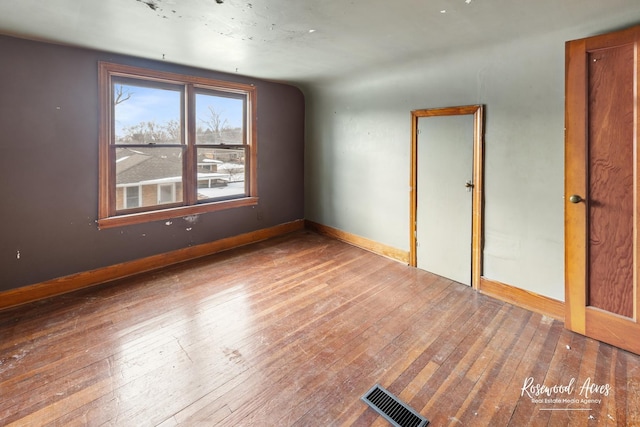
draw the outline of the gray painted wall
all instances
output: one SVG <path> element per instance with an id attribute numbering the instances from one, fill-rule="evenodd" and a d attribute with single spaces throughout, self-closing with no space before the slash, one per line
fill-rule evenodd
<path id="1" fill-rule="evenodd" d="M 470 51 L 426 56 L 411 63 L 391 65 L 387 68 L 306 88 L 307 108 L 307 129 L 305 159 L 305 218 L 374 240 L 402 250 L 409 250 L 410 111 L 416 109 L 475 104 L 486 105 L 485 217 L 484 277 L 563 301 L 564 297 L 563 221 L 564 127 L 564 41 L 588 36 L 611 28 L 602 23 L 592 28 L 581 28 L 509 41 L 497 45 L 479 47 Z"/>
<path id="2" fill-rule="evenodd" d="M 269 227 L 303 218 L 304 98 L 300 90 L 292 86 L 99 52 L 53 45 L 0 36 L 1 63 L 0 70 L 0 243 L 0 292 L 71 274 L 167 252 Z M 101 230 L 96 225 L 98 202 L 98 103 L 97 64 L 99 60 L 109 61 L 181 73 L 255 84 L 257 88 L 258 110 L 258 177 L 259 205 L 202 214 L 193 223 L 180 218 Z"/>

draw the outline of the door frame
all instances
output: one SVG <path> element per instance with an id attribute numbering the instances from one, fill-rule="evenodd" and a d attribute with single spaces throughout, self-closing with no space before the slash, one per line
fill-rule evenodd
<path id="1" fill-rule="evenodd" d="M 484 160 L 484 105 L 468 105 L 451 107 L 411 110 L 411 137 L 410 198 L 410 241 L 409 266 L 417 267 L 417 242 L 416 238 L 417 224 L 418 186 L 417 180 L 418 172 L 417 168 L 418 156 L 418 124 L 419 118 L 441 116 L 472 115 L 474 122 L 473 150 L 472 205 L 471 280 L 471 288 L 479 289 L 482 272 L 483 213 L 484 176 L 483 172 Z"/>

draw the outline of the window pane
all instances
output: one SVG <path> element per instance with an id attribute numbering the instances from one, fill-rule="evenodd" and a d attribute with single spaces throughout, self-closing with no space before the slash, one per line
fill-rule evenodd
<path id="1" fill-rule="evenodd" d="M 128 208 L 153 206 L 163 203 L 182 202 L 182 179 L 183 157 L 181 148 L 166 148 L 154 147 L 134 148 L 118 147 L 116 151 L 116 210 Z M 132 188 L 138 188 L 138 204 L 134 206 L 129 202 L 129 198 L 133 198 Z"/>
<path id="2" fill-rule="evenodd" d="M 181 112 L 182 98 L 182 88 L 154 88 L 123 83 L 116 80 L 113 85 L 115 144 L 180 144 L 182 140 Z"/>
<path id="3" fill-rule="evenodd" d="M 220 96 L 210 93 L 197 92 L 196 95 L 196 143 L 201 144 L 218 144 L 233 145 L 244 144 L 244 134 L 243 127 L 244 119 L 244 99 Z"/>
<path id="4" fill-rule="evenodd" d="M 167 203 L 171 203 L 175 202 L 175 183 L 171 183 L 169 184 L 165 184 L 159 185 L 158 190 L 158 203 L 160 204 Z"/>
<path id="5" fill-rule="evenodd" d="M 198 148 L 198 185 L 197 192 L 199 201 L 210 199 L 242 197 L 246 195 L 245 182 L 245 153 L 244 148 L 232 148 L 228 149 L 216 148 Z"/>
<path id="6" fill-rule="evenodd" d="M 124 188 L 126 194 L 126 198 L 125 202 L 126 204 L 126 208 L 135 208 L 140 206 L 139 191 L 139 186 L 128 186 Z"/>

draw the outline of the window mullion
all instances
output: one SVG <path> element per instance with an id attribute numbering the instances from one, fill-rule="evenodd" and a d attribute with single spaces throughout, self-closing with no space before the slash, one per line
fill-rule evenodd
<path id="1" fill-rule="evenodd" d="M 185 157 L 183 177 L 183 186 L 186 204 L 192 205 L 197 203 L 197 152 L 195 144 L 196 134 L 195 101 L 195 93 L 193 84 L 188 84 L 186 87 L 186 96 L 185 107 L 183 110 L 183 121 L 186 125 L 185 140 Z"/>
<path id="2" fill-rule="evenodd" d="M 108 196 L 109 215 L 112 216 L 116 214 L 116 166 L 115 162 L 116 154 L 116 146 L 110 140 L 108 147 L 108 158 L 109 164 L 105 166 L 109 169 L 107 169 L 108 183 L 109 187 Z M 108 135 L 112 135 L 111 131 Z"/>

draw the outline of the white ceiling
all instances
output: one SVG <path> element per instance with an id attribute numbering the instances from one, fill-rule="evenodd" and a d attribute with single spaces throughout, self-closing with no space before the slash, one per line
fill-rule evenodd
<path id="1" fill-rule="evenodd" d="M 640 0 L 4 0 L 0 0 L 0 33 L 132 55 L 273 80 L 302 83 L 337 77 L 440 53 L 534 34 L 578 27 L 588 30 L 608 25 L 625 26 L 640 22 Z"/>

